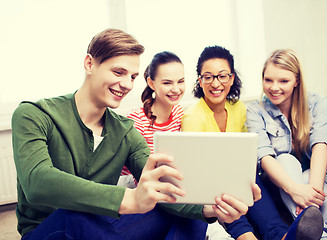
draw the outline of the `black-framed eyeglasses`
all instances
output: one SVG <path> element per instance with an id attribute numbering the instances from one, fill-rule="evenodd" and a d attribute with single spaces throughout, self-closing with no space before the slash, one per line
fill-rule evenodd
<path id="1" fill-rule="evenodd" d="M 222 74 L 214 75 L 210 74 L 206 74 L 200 75 L 200 77 L 203 83 L 209 84 L 213 82 L 216 77 L 218 81 L 223 84 L 229 82 L 231 78 L 234 74 L 230 73 L 220 73 Z"/>

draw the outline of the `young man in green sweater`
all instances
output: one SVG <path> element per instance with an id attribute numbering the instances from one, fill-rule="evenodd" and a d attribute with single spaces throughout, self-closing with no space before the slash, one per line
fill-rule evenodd
<path id="1" fill-rule="evenodd" d="M 22 102 L 12 116 L 13 148 L 18 180 L 18 202 L 17 206 L 18 228 L 24 240 L 35 239 L 43 239 L 50 236 L 54 239 L 189 239 L 204 239 L 207 223 L 218 218 L 222 221 L 231 222 L 247 212 L 246 205 L 227 195 L 217 198 L 217 205 L 212 207 L 196 205 L 165 204 L 156 206 L 158 201 L 174 203 L 175 199 L 164 192 L 173 193 L 183 197 L 185 193 L 174 185 L 160 182 L 159 178 L 164 175 L 169 175 L 178 179 L 182 179 L 181 173 L 175 169 L 167 166 L 156 167 L 157 161 L 172 162 L 172 157 L 161 154 L 149 155 L 150 151 L 144 139 L 133 126 L 132 121 L 115 113 L 111 109 L 117 108 L 124 97 L 132 90 L 134 80 L 139 74 L 140 56 L 145 49 L 132 36 L 120 30 L 114 29 L 107 29 L 95 36 L 90 43 L 84 62 L 85 80 L 80 89 L 73 94 L 32 102 Z M 140 183 L 134 190 L 116 185 L 122 169 L 125 164 Z M 256 199 L 260 198 L 260 190 L 255 187 L 254 194 Z M 224 208 L 228 213 L 219 210 L 218 205 Z"/>

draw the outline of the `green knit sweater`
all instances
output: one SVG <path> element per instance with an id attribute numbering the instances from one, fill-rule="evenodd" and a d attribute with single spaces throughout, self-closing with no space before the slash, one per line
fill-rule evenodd
<path id="1" fill-rule="evenodd" d="M 126 165 L 138 181 L 150 151 L 146 142 L 134 127 L 132 121 L 115 113 L 108 108 L 105 113 L 105 125 L 102 133 L 103 139 L 99 146 L 94 150 L 94 140 L 92 131 L 84 125 L 78 113 L 73 93 L 65 96 L 49 99 L 44 99 L 34 103 L 30 102 L 22 102 L 14 113 L 12 119 L 13 153 L 17 171 L 18 191 L 17 215 L 18 221 L 18 231 L 23 235 L 33 229 L 58 208 L 104 215 L 119 218 L 118 211 L 125 191 L 124 187 L 116 186 L 119 176 L 124 165 Z M 165 209 L 174 214 L 204 220 L 202 214 L 202 206 L 184 205 L 171 205 L 165 205 Z"/>

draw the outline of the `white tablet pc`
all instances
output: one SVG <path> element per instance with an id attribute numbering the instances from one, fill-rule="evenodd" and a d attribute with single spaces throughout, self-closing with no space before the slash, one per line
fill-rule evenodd
<path id="1" fill-rule="evenodd" d="M 253 197 L 251 183 L 255 183 L 257 159 L 258 135 L 254 133 L 198 132 L 156 132 L 154 135 L 154 153 L 165 153 L 171 155 L 174 159 L 174 164 L 182 173 L 184 177 L 183 182 L 169 177 L 162 177 L 159 181 L 167 181 L 177 185 L 184 189 L 186 193 L 185 197 L 174 196 L 177 198 L 177 203 L 202 204 L 215 204 L 215 197 L 226 193 L 245 203 L 249 206 L 253 206 Z"/>

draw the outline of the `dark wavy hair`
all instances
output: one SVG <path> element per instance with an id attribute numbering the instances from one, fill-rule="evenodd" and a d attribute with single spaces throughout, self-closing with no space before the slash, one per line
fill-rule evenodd
<path id="1" fill-rule="evenodd" d="M 197 65 L 197 73 L 198 77 L 194 86 L 193 91 L 192 91 L 195 97 L 199 98 L 204 97 L 204 93 L 203 90 L 200 85 L 199 80 L 204 62 L 208 60 L 216 58 L 221 59 L 226 59 L 229 64 L 231 71 L 234 75 L 234 82 L 230 89 L 230 90 L 227 96 L 227 100 L 231 103 L 233 104 L 237 102 L 239 100 L 241 91 L 242 83 L 234 67 L 234 59 L 232 54 L 226 49 L 220 46 L 209 46 L 204 49 L 201 54 L 198 60 Z"/>
<path id="2" fill-rule="evenodd" d="M 182 62 L 179 57 L 175 54 L 171 52 L 167 51 L 163 51 L 156 54 L 153 58 L 151 62 L 147 67 L 144 73 L 144 78 L 147 83 L 147 78 L 149 77 L 153 80 L 155 79 L 157 72 L 158 69 L 160 65 L 175 62 L 182 63 Z M 141 98 L 143 105 L 144 111 L 146 115 L 152 122 L 151 124 L 153 125 L 157 117 L 154 115 L 151 109 L 154 102 L 154 99 L 152 95 L 154 91 L 147 85 L 142 93 Z"/>

